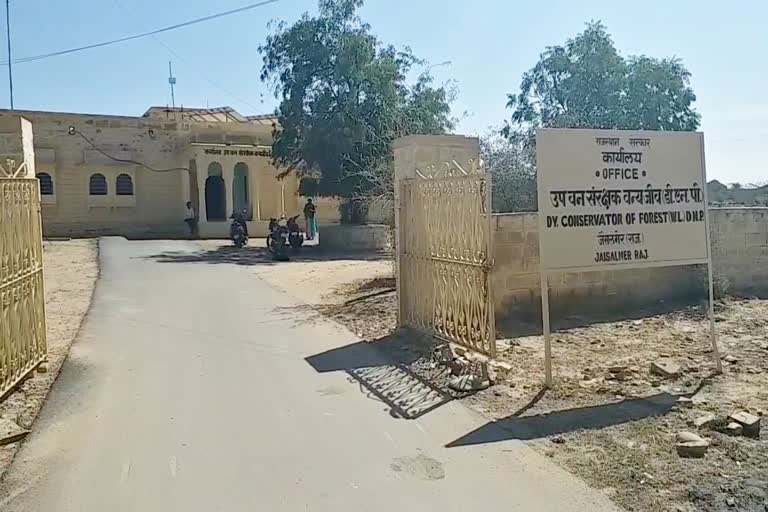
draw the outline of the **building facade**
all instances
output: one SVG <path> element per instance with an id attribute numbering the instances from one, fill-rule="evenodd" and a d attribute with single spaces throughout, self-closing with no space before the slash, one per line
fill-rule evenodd
<path id="1" fill-rule="evenodd" d="M 230 213 L 236 210 L 245 211 L 249 222 L 249 231 L 254 235 L 266 235 L 269 218 L 281 215 L 298 215 L 303 205 L 298 195 L 298 181 L 294 174 L 278 179 L 280 171 L 272 165 L 271 148 L 276 119 L 270 116 L 244 117 L 230 108 L 204 109 L 173 109 L 153 106 L 141 117 L 131 117 L 25 111 L 0 111 L 0 127 L 21 116 L 32 123 L 36 175 L 40 178 L 44 235 L 49 236 L 75 236 L 120 235 L 130 237 L 184 236 L 187 228 L 184 222 L 186 201 L 191 201 L 199 219 L 199 230 L 202 237 L 228 237 Z M 0 132 L 0 150 L 3 155 L 14 153 L 12 133 L 5 137 Z"/>

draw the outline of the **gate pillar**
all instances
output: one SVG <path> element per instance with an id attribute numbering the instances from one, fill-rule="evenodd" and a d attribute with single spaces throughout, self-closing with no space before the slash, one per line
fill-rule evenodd
<path id="1" fill-rule="evenodd" d="M 480 157 L 480 147 L 479 138 L 459 135 L 410 135 L 396 139 L 393 143 L 395 181 L 394 185 L 395 201 L 394 205 L 395 215 L 396 283 L 398 298 L 397 323 L 399 327 L 403 327 L 401 309 L 400 263 L 401 231 L 400 221 L 401 205 L 401 188 L 403 179 L 412 179 L 417 177 L 417 170 L 425 170 L 431 167 L 438 167 L 452 161 L 466 163 L 472 161 L 478 161 Z"/>
<path id="2" fill-rule="evenodd" d="M 458 136 L 411 136 L 396 140 L 393 146 L 395 161 L 395 204 L 398 310 L 398 325 L 411 327 L 447 342 L 455 343 L 490 357 L 495 357 L 495 328 L 490 273 L 493 262 L 493 242 L 491 196 L 491 178 L 479 161 L 479 144 L 477 139 Z"/>

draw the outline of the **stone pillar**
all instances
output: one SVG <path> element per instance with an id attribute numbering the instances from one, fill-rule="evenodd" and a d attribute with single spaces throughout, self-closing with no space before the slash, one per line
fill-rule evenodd
<path id="1" fill-rule="evenodd" d="M 423 171 L 430 166 L 440 166 L 447 162 L 454 160 L 464 167 L 471 160 L 478 160 L 480 151 L 478 138 L 458 135 L 436 136 L 412 135 L 395 140 L 393 144 L 395 163 L 395 181 L 398 182 L 403 179 L 417 177 L 416 170 Z M 397 196 L 399 186 L 395 191 Z"/>
<path id="2" fill-rule="evenodd" d="M 184 206 L 188 202 L 193 202 L 190 194 L 191 187 L 190 186 L 190 177 L 191 171 L 181 171 L 181 201 Z"/>
<path id="3" fill-rule="evenodd" d="M 398 325 L 401 325 L 400 274 L 401 233 L 400 224 L 401 205 L 400 200 L 401 180 L 418 178 L 417 170 L 425 174 L 430 166 L 439 167 L 454 160 L 462 166 L 467 166 L 471 160 L 478 161 L 480 149 L 478 138 L 458 135 L 435 136 L 417 135 L 412 135 L 397 139 L 393 143 L 395 181 L 394 185 L 395 203 L 396 286 L 398 291 Z"/>
<path id="4" fill-rule="evenodd" d="M 225 186 L 226 214 L 227 218 L 233 212 L 234 208 L 233 194 L 234 186 L 234 167 L 227 165 L 226 167 L 222 164 L 223 170 L 223 178 Z"/>
<path id="5" fill-rule="evenodd" d="M 8 115 L 0 115 L 0 162 L 8 175 L 20 178 L 32 178 L 36 176 L 32 125 L 30 121 L 18 115 L 12 114 Z M 13 160 L 13 165 L 9 165 L 8 159 Z"/>
<path id="6" fill-rule="evenodd" d="M 199 168 L 197 173 L 198 187 L 199 210 L 198 214 L 199 218 L 199 222 L 208 222 L 207 215 L 206 207 L 205 186 L 205 182 L 208 176 L 206 168 L 203 172 Z"/>

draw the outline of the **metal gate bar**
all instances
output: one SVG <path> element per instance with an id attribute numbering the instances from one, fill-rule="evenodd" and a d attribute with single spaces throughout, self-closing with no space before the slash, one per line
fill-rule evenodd
<path id="1" fill-rule="evenodd" d="M 35 178 L 10 178 L 0 177 L 0 398 L 10 391 L 45 358 L 47 352 L 43 271 L 39 181 Z"/>
<path id="2" fill-rule="evenodd" d="M 469 173 L 454 162 L 440 172 L 418 173 L 419 178 L 402 180 L 400 192 L 400 293 L 400 315 L 401 323 L 445 340 L 456 343 L 491 357 L 495 356 L 495 323 L 490 276 L 492 264 L 491 179 L 484 169 L 472 166 Z"/>

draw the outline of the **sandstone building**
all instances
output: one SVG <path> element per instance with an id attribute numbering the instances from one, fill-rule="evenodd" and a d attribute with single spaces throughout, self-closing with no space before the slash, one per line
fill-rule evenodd
<path id="1" fill-rule="evenodd" d="M 21 115 L 32 123 L 36 173 L 41 183 L 44 235 L 51 236 L 121 235 L 131 237 L 155 237 L 183 235 L 187 227 L 183 222 L 186 201 L 191 201 L 199 217 L 200 234 L 204 237 L 226 237 L 229 229 L 229 214 L 236 209 L 247 211 L 250 232 L 255 235 L 266 234 L 269 217 L 299 214 L 302 207 L 295 175 L 277 179 L 279 172 L 271 163 L 272 135 L 276 120 L 273 116 L 244 117 L 230 108 L 194 109 L 151 107 L 142 117 L 133 117 L 29 111 L 0 111 L 0 127 Z"/>

